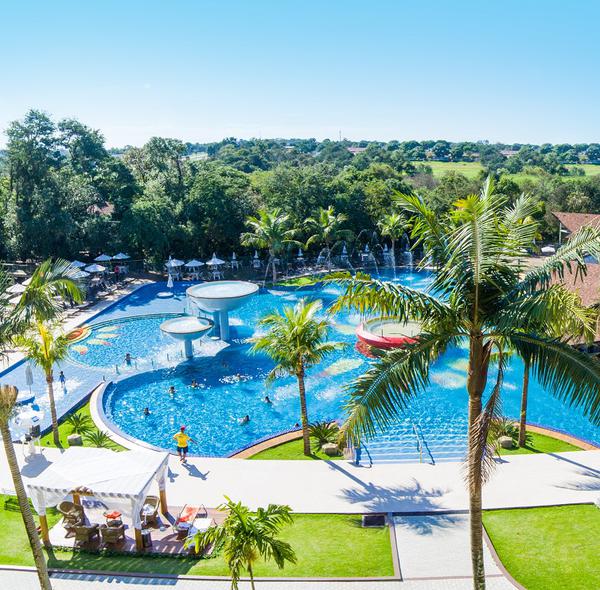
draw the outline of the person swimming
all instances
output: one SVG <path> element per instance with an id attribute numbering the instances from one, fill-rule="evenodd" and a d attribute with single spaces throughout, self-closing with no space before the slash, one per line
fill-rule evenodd
<path id="1" fill-rule="evenodd" d="M 171 384 L 168 391 L 169 395 L 174 396 L 175 394 L 175 387 L 172 385 Z"/>
<path id="2" fill-rule="evenodd" d="M 127 366 L 131 366 L 132 364 L 132 358 L 130 353 L 128 351 L 125 356 L 125 363 Z"/>
<path id="3" fill-rule="evenodd" d="M 272 402 L 267 394 L 264 399 L 264 402 L 267 404 L 272 404 Z"/>
<path id="4" fill-rule="evenodd" d="M 150 411 L 148 407 L 145 407 L 143 411 L 143 415 L 145 416 L 149 416 L 150 415 Z"/>
<path id="5" fill-rule="evenodd" d="M 249 415 L 245 415 L 239 422 L 241 426 L 242 425 L 246 424 L 250 422 L 250 417 Z"/>
<path id="6" fill-rule="evenodd" d="M 198 381 L 197 383 L 196 379 L 192 379 L 190 386 L 190 387 L 194 388 L 198 388 L 199 386 Z"/>

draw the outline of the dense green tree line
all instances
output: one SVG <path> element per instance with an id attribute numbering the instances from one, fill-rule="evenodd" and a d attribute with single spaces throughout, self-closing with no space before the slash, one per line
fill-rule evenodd
<path id="1" fill-rule="evenodd" d="M 187 144 L 175 139 L 153 137 L 143 146 L 109 151 L 100 132 L 70 118 L 57 122 L 41 111 L 29 111 L 22 120 L 11 122 L 6 131 L 7 147 L 0 157 L 0 258 L 7 260 L 41 259 L 49 256 L 76 257 L 120 250 L 152 260 L 164 260 L 168 255 L 209 257 L 214 250 L 225 255 L 234 249 L 241 251 L 240 236 L 247 228 L 247 219 L 263 208 L 277 208 L 290 217 L 291 224 L 306 231 L 297 238 L 305 242 L 311 235 L 305 220 L 330 207 L 343 217 L 347 240 L 373 234 L 381 218 L 392 211 L 393 196 L 398 192 L 422 194 L 436 211 L 446 212 L 455 198 L 477 192 L 485 175 L 491 171 L 498 179 L 497 192 L 514 199 L 523 189 L 535 195 L 540 203 L 539 217 L 546 215 L 545 234 L 554 236 L 549 209 L 600 212 L 600 177 L 565 177 L 562 170 L 566 159 L 595 151 L 595 144 L 580 146 L 507 146 L 518 151 L 508 159 L 499 152 L 506 146 L 480 143 L 418 142 L 340 142 L 299 139 L 241 141 L 231 137 L 215 144 Z M 415 161 L 434 157 L 440 159 L 481 159 L 487 166 L 479 178 L 473 180 L 454 172 L 435 179 L 426 163 Z M 518 184 L 507 174 L 525 167 L 530 174 Z M 348 151 L 352 146 L 365 149 Z"/>

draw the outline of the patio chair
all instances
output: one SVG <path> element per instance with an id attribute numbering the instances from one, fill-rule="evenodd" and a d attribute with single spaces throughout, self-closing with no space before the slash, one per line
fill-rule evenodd
<path id="1" fill-rule="evenodd" d="M 158 497 L 154 496 L 147 496 L 145 500 L 142 508 L 140 512 L 140 516 L 146 525 L 150 523 L 158 525 L 158 513 L 160 501 Z"/>
<path id="2" fill-rule="evenodd" d="M 206 518 L 208 516 L 208 512 L 204 505 L 198 506 L 188 505 L 186 504 L 180 512 L 172 527 L 175 532 L 179 534 L 183 533 L 187 534 L 194 521 L 201 511 Z"/>
<path id="3" fill-rule="evenodd" d="M 65 528 L 70 529 L 83 524 L 85 520 L 85 516 L 83 507 L 70 501 L 63 501 L 58 505 L 57 509 L 63 516 L 63 524 Z"/>
<path id="4" fill-rule="evenodd" d="M 86 525 L 81 524 L 73 527 L 75 534 L 75 543 L 89 543 L 93 538 L 98 536 L 98 530 L 99 526 L 98 524 Z"/>
<path id="5" fill-rule="evenodd" d="M 107 526 L 105 523 L 100 526 L 100 534 L 103 544 L 113 545 L 117 544 L 125 539 L 125 526 L 122 524 L 118 526 Z"/>

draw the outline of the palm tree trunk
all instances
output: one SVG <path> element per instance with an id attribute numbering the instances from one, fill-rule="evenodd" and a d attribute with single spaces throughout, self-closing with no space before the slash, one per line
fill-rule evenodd
<path id="1" fill-rule="evenodd" d="M 303 451 L 305 456 L 311 456 L 308 422 L 305 388 L 304 377 L 304 367 L 297 373 L 301 410 L 301 419 L 303 435 Z"/>
<path id="2" fill-rule="evenodd" d="M 483 446 L 482 442 L 476 434 L 476 427 L 482 411 L 482 395 L 485 388 L 487 377 L 487 367 L 489 363 L 489 353 L 484 352 L 483 339 L 481 332 L 471 336 L 467 385 L 469 396 L 468 427 L 468 483 L 469 489 L 471 553 L 474 590 L 485 590 L 484 556 L 483 551 L 482 496 L 482 468 Z"/>
<path id="3" fill-rule="evenodd" d="M 33 555 L 41 590 L 52 590 L 46 562 L 38 534 L 20 472 L 8 425 L 5 421 L 0 424 L 0 433 L 2 437 L 4 448 L 18 501 L 20 510 Z"/>
<path id="4" fill-rule="evenodd" d="M 53 375 L 51 371 L 46 374 L 47 388 L 50 408 L 51 414 L 52 430 L 53 434 L 53 440 L 56 447 L 60 447 L 60 441 L 59 437 L 57 415 L 55 402 L 53 388 Z"/>
<path id="5" fill-rule="evenodd" d="M 277 274 L 275 262 L 275 254 L 273 251 L 269 251 L 271 263 L 272 265 L 272 276 L 273 284 L 275 284 L 277 279 Z"/>
<path id="6" fill-rule="evenodd" d="M 527 413 L 528 395 L 529 377 L 530 363 L 528 359 L 524 361 L 524 371 L 522 387 L 520 418 L 518 442 L 519 447 L 524 447 L 526 443 L 526 427 Z"/>
<path id="7" fill-rule="evenodd" d="M 252 566 L 250 563 L 248 566 L 248 570 L 250 579 L 251 589 L 254 590 L 255 590 L 255 586 L 253 572 Z"/>

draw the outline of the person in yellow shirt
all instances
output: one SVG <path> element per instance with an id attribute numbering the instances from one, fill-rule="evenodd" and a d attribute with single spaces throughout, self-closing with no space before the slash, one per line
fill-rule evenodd
<path id="1" fill-rule="evenodd" d="M 191 441 L 195 443 L 196 441 L 185 433 L 186 426 L 181 426 L 180 431 L 176 433 L 173 437 L 177 444 L 177 451 L 181 462 L 185 462 L 188 449 L 188 442 Z"/>

